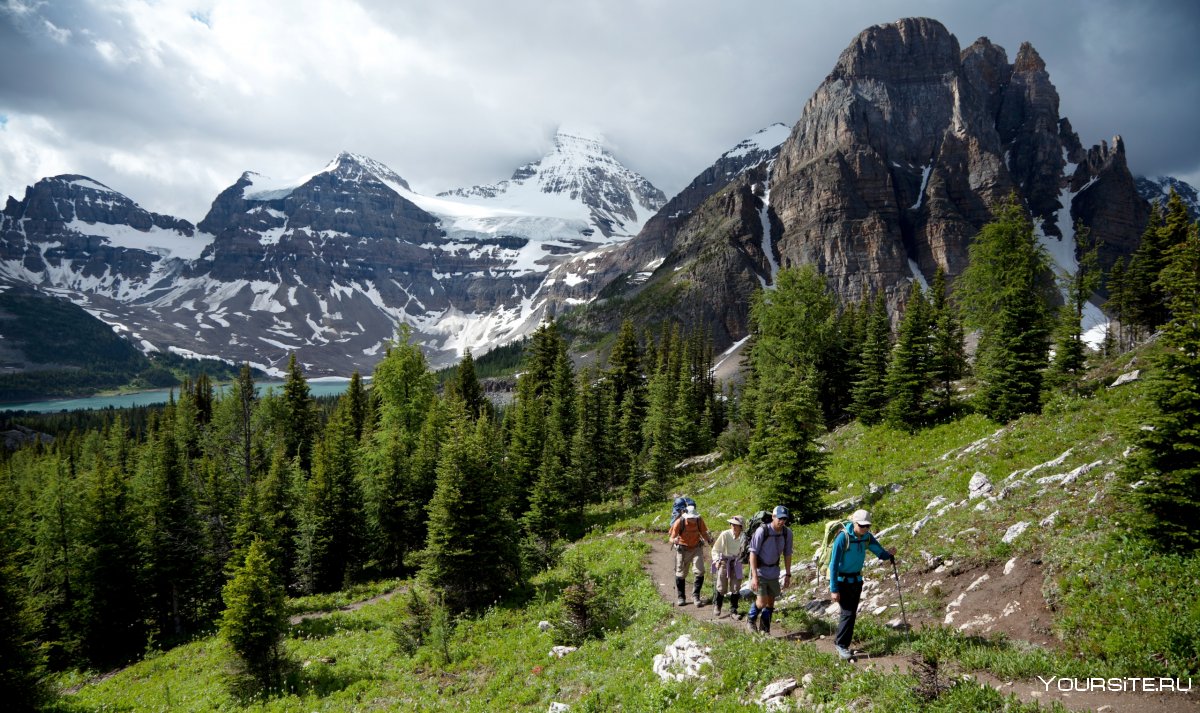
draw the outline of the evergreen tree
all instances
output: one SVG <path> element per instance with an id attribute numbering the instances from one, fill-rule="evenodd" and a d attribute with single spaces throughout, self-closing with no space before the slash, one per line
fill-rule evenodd
<path id="1" fill-rule="evenodd" d="M 891 350 L 890 342 L 891 328 L 885 297 L 881 291 L 876 297 L 873 309 L 867 310 L 863 321 L 868 325 L 861 352 L 857 377 L 852 392 L 853 400 L 849 411 L 865 425 L 874 425 L 883 419 L 883 409 L 887 402 L 885 385 Z"/>
<path id="2" fill-rule="evenodd" d="M 327 425 L 323 440 L 317 444 L 314 455 L 314 472 L 309 480 L 299 531 L 300 542 L 299 555 L 303 586 L 307 591 L 326 592 L 340 589 L 351 581 L 361 565 L 364 531 L 362 495 L 356 477 L 356 451 L 348 405 L 341 401 Z"/>
<path id="3" fill-rule="evenodd" d="M 103 442 L 97 437 L 97 451 L 91 468 L 90 491 L 84 515 L 84 540 L 88 543 L 85 588 L 89 599 L 87 609 L 89 613 L 85 649 L 89 661 L 99 666 L 108 667 L 130 659 L 141 651 L 145 643 L 144 606 L 139 585 L 141 562 L 137 533 L 141 525 L 135 518 L 130 490 L 129 475 L 123 468 L 123 459 L 112 457 L 124 449 L 123 427 L 110 426 Z"/>
<path id="4" fill-rule="evenodd" d="M 617 450 L 620 466 L 627 475 L 626 486 L 627 494 L 635 504 L 640 501 L 645 483 L 644 462 L 642 457 L 643 447 L 642 430 L 644 426 L 644 412 L 639 389 L 632 389 L 627 391 L 620 405 L 617 444 Z"/>
<path id="5" fill-rule="evenodd" d="M 348 403 L 349 413 L 355 440 L 362 440 L 364 434 L 370 431 L 374 424 L 371 400 L 364 386 L 359 372 L 355 370 L 352 374 L 345 397 Z"/>
<path id="6" fill-rule="evenodd" d="M 436 381 L 419 346 L 409 341 L 410 334 L 406 326 L 401 329 L 399 339 L 389 347 L 383 361 L 376 367 L 373 390 L 379 394 L 380 424 L 371 434 L 371 442 L 365 453 L 363 492 L 369 524 L 372 563 L 384 574 L 393 575 L 399 571 L 418 525 L 412 521 L 416 506 L 423 507 L 425 501 L 413 503 L 412 460 L 420 442 L 422 431 L 436 401 Z M 354 401 L 345 405 L 353 431 Z"/>
<path id="7" fill-rule="evenodd" d="M 570 460 L 573 480 L 580 490 L 579 497 L 585 502 L 600 502 L 615 484 L 613 476 L 616 426 L 619 418 L 613 402 L 614 387 L 610 381 L 600 379 L 596 372 L 589 370 L 582 373 L 577 381 L 575 409 L 575 432 L 572 439 Z"/>
<path id="8" fill-rule="evenodd" d="M 280 685 L 284 659 L 283 638 L 287 628 L 284 588 L 275 578 L 268 547 L 262 539 L 255 539 L 249 547 L 244 560 L 225 587 L 223 595 L 225 607 L 220 624 L 221 635 L 229 644 L 240 660 L 246 672 L 263 688 L 276 688 Z"/>
<path id="9" fill-rule="evenodd" d="M 969 265 L 958 280 L 957 294 L 969 324 L 981 330 L 976 370 L 982 384 L 978 396 L 980 410 L 995 421 L 1007 422 L 1021 414 L 1039 412 L 1043 372 L 1048 362 L 1051 304 L 1054 298 L 1054 288 L 1047 255 L 1037 242 L 1029 217 L 1014 197 L 995 210 L 995 219 L 981 230 L 969 247 Z"/>
<path id="10" fill-rule="evenodd" d="M 38 615 L 41 640 L 46 641 L 50 665 L 56 668 L 81 660 L 87 615 L 82 590 L 86 560 L 86 549 L 82 529 L 82 501 L 70 443 L 59 446 L 59 452 L 44 461 L 37 477 L 40 487 L 33 513 L 31 551 L 26 575 L 31 584 L 32 603 Z"/>
<path id="11" fill-rule="evenodd" d="M 1082 322 L 1085 306 L 1100 284 L 1098 245 L 1089 246 L 1089 232 L 1085 225 L 1078 224 L 1075 230 L 1076 252 L 1078 258 L 1076 271 L 1070 278 L 1064 291 L 1066 300 L 1060 311 L 1059 323 L 1056 332 L 1056 354 L 1051 366 L 1054 380 L 1075 390 L 1086 363 L 1086 346 L 1083 341 Z"/>
<path id="12" fill-rule="evenodd" d="M 1165 207 L 1153 206 L 1148 224 L 1143 233 L 1142 239 L 1129 264 L 1126 276 L 1131 321 L 1149 332 L 1153 332 L 1165 324 L 1170 316 L 1167 296 L 1158 277 L 1168 261 L 1167 253 L 1172 247 L 1185 241 L 1191 223 L 1186 206 L 1178 194 L 1172 189 Z"/>
<path id="13" fill-rule="evenodd" d="M 275 553 L 272 563 L 276 579 L 286 586 L 290 585 L 297 564 L 294 543 L 296 538 L 298 525 L 297 519 L 298 501 L 304 490 L 304 476 L 295 462 L 286 458 L 283 448 L 279 447 L 274 452 L 268 473 L 258 484 L 256 495 L 258 511 L 253 519 L 260 525 L 256 533 L 263 541 L 268 551 Z"/>
<path id="14" fill-rule="evenodd" d="M 911 431 L 924 423 L 930 388 L 930 352 L 929 341 L 930 329 L 929 308 L 919 281 L 913 281 L 904 316 L 898 331 L 897 343 L 891 357 L 891 363 L 887 373 L 886 384 L 887 405 L 884 410 L 884 418 L 892 427 Z"/>
<path id="15" fill-rule="evenodd" d="M 945 270 L 939 265 L 930 289 L 930 319 L 932 331 L 930 349 L 930 376 L 933 384 L 934 408 L 931 416 L 936 419 L 949 417 L 953 408 L 953 383 L 965 374 L 967 365 L 963 330 L 954 305 L 949 301 Z"/>
<path id="16" fill-rule="evenodd" d="M 1200 225 L 1194 224 L 1185 239 L 1167 251 L 1167 263 L 1160 276 L 1158 287 L 1165 298 L 1170 318 L 1162 333 L 1163 352 L 1157 360 L 1150 392 L 1156 410 L 1150 420 L 1154 430 L 1141 430 L 1140 448 L 1132 462 L 1131 477 L 1145 482 L 1131 492 L 1143 516 L 1140 526 L 1150 541 L 1158 548 L 1191 554 L 1200 549 L 1200 537 L 1194 525 L 1200 520 L 1200 430 L 1197 419 L 1200 409 Z"/>
<path id="17" fill-rule="evenodd" d="M 648 391 L 648 408 L 643 427 L 643 447 L 646 453 L 646 466 L 654 495 L 662 491 L 672 467 L 679 461 L 678 442 L 675 437 L 674 409 L 676 405 L 678 382 L 678 362 L 670 357 L 669 346 L 660 346 L 660 354 L 668 359 L 650 379 Z"/>
<path id="18" fill-rule="evenodd" d="M 1123 352 L 1128 346 L 1129 325 L 1128 290 L 1125 275 L 1125 258 L 1117 258 L 1106 278 L 1106 286 L 1109 296 L 1108 300 L 1105 305 L 1107 314 L 1117 321 L 1117 333 L 1115 337 L 1115 348 L 1117 352 Z"/>
<path id="19" fill-rule="evenodd" d="M 448 398 L 457 398 L 463 401 L 469 414 L 474 418 L 478 418 L 492 407 L 486 396 L 476 374 L 474 362 L 470 349 L 467 349 L 457 367 L 453 378 L 447 383 L 446 392 Z"/>
<path id="20" fill-rule="evenodd" d="M 184 474 L 173 432 L 172 414 L 168 408 L 161 419 L 152 422 L 150 439 L 143 450 L 144 456 L 141 488 L 143 513 L 142 548 L 146 555 L 145 568 L 146 595 L 150 609 L 149 617 L 155 638 L 165 637 L 176 638 L 192 630 L 202 622 L 208 603 L 204 601 L 202 579 L 206 545 L 202 527 L 196 511 L 195 497 Z"/>
<path id="21" fill-rule="evenodd" d="M 778 374 L 785 381 L 797 367 L 813 366 L 814 371 L 812 385 L 819 399 L 829 390 L 825 384 L 827 374 L 820 370 L 830 361 L 827 356 L 836 340 L 836 304 L 822 277 L 812 265 L 806 265 L 799 268 L 781 270 L 777 276 L 776 289 L 756 292 L 751 308 L 751 318 L 755 333 L 752 354 L 752 366 L 758 373 L 759 383 Z M 822 403 L 823 413 L 827 405 Z"/>
<path id="22" fill-rule="evenodd" d="M 301 470 L 307 473 L 311 471 L 312 446 L 318 429 L 318 422 L 314 400 L 311 396 L 308 384 L 297 362 L 295 352 L 289 354 L 289 361 L 283 391 L 283 400 L 285 409 L 284 422 L 281 429 L 286 459 L 297 459 Z M 239 394 L 243 393 L 240 385 Z"/>
<path id="23" fill-rule="evenodd" d="M 5 709 L 17 711 L 37 710 L 49 699 L 49 691 L 42 679 L 44 662 L 34 635 L 34 626 L 22 591 L 23 583 L 15 562 L 15 557 L 10 541 L 13 535 L 0 529 L 0 689 L 4 694 Z"/>
<path id="24" fill-rule="evenodd" d="M 524 370 L 518 379 L 516 399 L 511 409 L 507 466 L 515 512 L 524 513 L 528 508 L 528 498 L 541 470 L 542 457 L 545 450 L 548 419 L 555 399 L 553 393 L 556 388 L 561 392 L 562 384 L 555 385 L 556 365 L 566 358 L 566 344 L 559 334 L 556 324 L 552 321 L 540 326 L 531 339 L 522 363 Z"/>
<path id="25" fill-rule="evenodd" d="M 637 341 L 632 322 L 626 318 L 622 324 L 607 363 L 607 379 L 611 381 L 615 389 L 614 397 L 617 404 L 624 401 L 626 393 L 633 389 L 641 389 L 644 385 L 641 350 Z"/>
<path id="26" fill-rule="evenodd" d="M 501 507 L 504 501 L 504 485 L 497 463 L 493 427 L 486 417 L 472 423 L 461 404 L 455 403 L 450 417 L 449 436 L 443 447 L 438 467 L 436 491 L 428 509 L 429 530 L 426 548 L 422 554 L 422 576 L 436 589 L 443 593 L 445 604 L 455 611 L 474 610 L 490 605 L 516 582 L 519 572 L 514 523 L 508 511 Z"/>
<path id="27" fill-rule="evenodd" d="M 825 459 L 815 440 L 824 430 L 821 412 L 817 405 L 812 366 L 791 370 L 783 381 L 773 381 L 760 384 L 755 430 L 750 447 L 750 459 L 765 502 L 787 506 L 795 522 L 808 522 L 820 516 L 823 506 L 822 497 L 827 487 L 823 474 Z"/>

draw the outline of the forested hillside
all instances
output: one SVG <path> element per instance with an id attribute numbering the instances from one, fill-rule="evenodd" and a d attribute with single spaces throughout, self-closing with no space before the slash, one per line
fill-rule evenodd
<path id="1" fill-rule="evenodd" d="M 1064 542 L 1053 527 L 1014 545 L 992 533 L 963 539 L 971 517 L 996 525 L 1044 501 L 992 498 L 989 507 L 936 512 L 948 522 L 899 536 L 908 575 L 921 567 L 919 551 L 983 568 L 1017 554 L 1052 558 L 1056 645 L 1039 652 L 931 627 L 910 642 L 865 625 L 872 644 L 1029 679 L 1052 664 L 1081 673 L 1071 656 L 1111 675 L 1188 676 L 1198 671 L 1195 591 L 1175 586 L 1195 576 L 1197 539 L 1190 527 L 1200 513 L 1200 443 L 1194 425 L 1200 409 L 1200 235 L 1172 201 L 1156 213 L 1139 250 L 1118 278 L 1100 275 L 1086 255 L 1070 280 L 1057 286 L 1027 216 L 1014 202 L 998 208 L 971 248 L 970 266 L 951 291 L 939 277 L 927 291 L 915 284 L 896 333 L 880 299 L 841 305 L 814 269 L 781 270 L 774 289 L 757 292 L 744 386 L 726 391 L 710 377 L 714 357 L 704 335 L 671 329 L 648 335 L 625 323 L 603 368 L 575 369 L 556 323 L 544 323 L 525 347 L 514 402 L 499 408 L 485 397 L 469 354 L 441 390 L 420 349 L 401 330 L 366 388 L 357 376 L 327 419 L 320 418 L 295 358 L 281 393 L 257 394 L 246 368 L 231 391 L 219 397 L 202 375 L 136 434 L 120 420 L 5 456 L 0 466 L 0 644 L 4 684 L 30 705 L 86 706 L 208 708 L 246 704 L 352 707 L 367 699 L 386 707 L 430 707 L 449 690 L 470 710 L 531 706 L 567 698 L 587 709 L 739 709 L 760 692 L 762 675 L 815 671 L 812 700 L 852 706 L 873 684 L 879 711 L 907 707 L 1002 709 L 1001 694 L 969 684 L 923 698 L 905 676 L 829 674 L 823 653 L 781 641 L 747 657 L 738 633 L 704 629 L 719 674 L 701 685 L 655 681 L 645 659 L 687 628 L 672 618 L 637 565 L 646 548 L 639 532 L 661 537 L 669 497 L 683 488 L 701 500 L 718 528 L 722 512 L 748 513 L 779 502 L 791 508 L 804 543 L 824 519 L 867 500 L 894 523 L 921 519 L 926 497 L 960 489 L 972 468 L 1030 470 L 1069 447 L 1114 466 L 1101 494 L 1086 505 L 1072 492 Z M 1079 330 L 1079 301 L 1104 284 L 1125 317 L 1098 354 L 1086 351 Z M 1105 610 L 1122 596 L 1151 606 L 1154 590 L 1141 580 L 1141 569 L 1171 573 L 1169 617 L 1134 635 L 1138 622 Z M 359 612 L 305 620 L 295 616 L 397 588 L 397 596 Z M 53 686 L 141 659 L 135 673 L 65 694 Z M 1135 357 L 1146 384 L 1109 391 L 1099 379 Z M 683 458 L 718 450 L 726 463 L 697 477 L 675 467 Z M 783 625 L 802 639 L 822 630 L 795 599 Z M 546 642 L 580 647 L 552 671 Z M 980 334 L 973 363 L 965 357 L 964 331 Z M 927 586 L 922 607 L 945 606 Z M 1095 579 L 1105 565 L 1126 578 Z M 902 488 L 857 487 L 870 479 Z"/>

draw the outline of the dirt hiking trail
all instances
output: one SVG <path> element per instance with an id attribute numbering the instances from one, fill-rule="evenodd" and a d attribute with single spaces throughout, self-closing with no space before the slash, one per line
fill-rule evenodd
<path id="1" fill-rule="evenodd" d="M 961 588 L 989 596 L 977 597 L 966 614 L 988 623 L 1001 623 L 1000 612 L 1013 608 L 1009 597 L 1024 595 L 1027 600 L 1012 599 L 1027 612 L 1025 617 L 1009 620 L 1008 625 L 981 627 L 971 633 L 999 633 L 1041 645 L 1054 645 L 1044 630 L 1045 605 L 1041 598 L 1041 583 L 1030 584 L 1041 571 L 1027 564 L 1028 574 L 1001 586 L 996 585 L 999 574 L 985 578 L 982 570 L 950 574 L 930 572 L 911 577 L 900 574 L 906 604 L 910 599 L 910 590 L 937 581 L 941 587 L 951 577 L 962 578 Z M 1040 680 L 1004 680 L 986 672 L 977 671 L 967 673 L 977 682 L 991 686 L 1004 695 L 1015 694 L 1021 701 L 1048 704 L 1055 701 L 1072 710 L 1114 713 L 1200 713 L 1200 696 L 1196 691 L 1181 693 L 1059 690 L 1051 671 L 1044 675 L 1050 685 Z M 664 600 L 674 603 L 676 599 L 674 580 L 674 553 L 664 533 L 651 533 L 646 538 L 652 549 L 645 567 Z M 749 630 L 744 617 L 750 602 L 739 603 L 740 619 L 729 617 L 727 601 L 720 618 L 714 616 L 712 602 L 713 590 L 712 577 L 706 575 L 699 608 L 691 602 L 692 583 L 690 573 L 686 589 L 688 605 L 674 607 L 678 612 L 701 621 Z M 869 611 L 868 601 L 892 611 L 883 594 L 889 591 L 893 598 L 896 590 L 890 569 L 875 567 L 865 576 L 874 586 L 864 585 L 863 603 L 860 607 L 860 619 Z M 814 637 L 805 632 L 784 632 L 786 618 L 777 616 L 770 636 L 814 647 L 819 651 L 835 656 L 832 634 Z M 820 615 L 830 603 L 827 591 L 822 592 L 822 602 L 814 601 L 815 588 L 807 583 L 811 577 L 811 570 L 797 577 L 805 583 L 785 590 L 779 602 L 785 601 L 792 594 L 799 594 L 798 601 L 776 608 L 803 607 L 807 603 Z M 831 663 L 835 665 L 909 673 L 912 663 L 908 655 L 884 655 L 880 656 L 860 656 L 857 663 Z M 909 622 L 917 630 L 932 621 L 929 617 L 917 615 L 910 608 L 906 614 Z M 711 562 L 709 549 L 705 547 L 703 563 Z M 802 556 L 794 560 L 793 571 L 798 571 Z M 1036 591 L 1037 602 L 1027 599 Z M 836 614 L 829 622 L 836 627 Z M 877 592 L 874 597 L 868 597 L 868 591 Z M 1086 681 L 1080 679 L 1080 687 L 1086 686 Z M 1185 678 L 1180 684 L 1189 686 Z"/>

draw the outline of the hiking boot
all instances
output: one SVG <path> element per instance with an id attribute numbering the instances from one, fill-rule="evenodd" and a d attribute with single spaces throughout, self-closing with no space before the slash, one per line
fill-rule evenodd
<path id="1" fill-rule="evenodd" d="M 758 622 L 756 618 L 749 618 L 747 621 L 748 628 L 750 632 L 755 633 L 759 632 Z"/>
<path id="2" fill-rule="evenodd" d="M 850 650 L 844 647 L 835 644 L 835 649 L 838 656 L 843 660 L 849 660 L 852 658 L 852 654 Z"/>
<path id="3" fill-rule="evenodd" d="M 684 596 L 681 595 L 677 597 L 676 602 L 677 606 L 684 606 L 688 603 Z"/>
<path id="4" fill-rule="evenodd" d="M 685 579 L 677 577 L 675 580 L 677 597 L 676 602 L 677 606 L 683 606 L 687 603 L 685 595 Z"/>
<path id="5" fill-rule="evenodd" d="M 700 596 L 694 596 L 693 601 L 694 605 L 698 607 L 703 606 L 704 602 Z"/>
<path id="6" fill-rule="evenodd" d="M 721 615 L 721 606 L 718 604 L 714 604 L 713 611 L 713 616 L 718 619 Z"/>

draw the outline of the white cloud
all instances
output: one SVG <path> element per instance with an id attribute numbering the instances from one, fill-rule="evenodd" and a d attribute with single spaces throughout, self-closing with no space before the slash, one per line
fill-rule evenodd
<path id="1" fill-rule="evenodd" d="M 620 159 L 672 194 L 734 143 L 776 120 L 791 124 L 846 45 L 865 27 L 907 15 L 937 16 L 966 45 L 985 33 L 1014 55 L 1021 41 L 1031 40 L 1045 59 L 1063 100 L 1061 108 L 1088 145 L 1122 132 L 1134 171 L 1197 173 L 1200 144 L 1188 122 L 1200 100 L 1198 79 L 1170 69 L 1195 65 L 1190 4 L 1164 14 L 1103 1 L 1071 5 L 1022 0 L 981 5 L 928 0 L 846 0 L 826 6 L 775 0 L 749 5 L 713 0 L 577 0 L 573 2 L 462 0 L 439 3 L 396 3 L 389 0 L 260 0 L 125 0 L 121 2 L 37 3 L 9 0 L 0 6 L 0 65 L 23 68 L 0 76 L 0 114 L 10 117 L 0 147 L 1 189 L 17 194 L 47 167 L 91 175 L 152 209 L 199 220 L 217 193 L 249 168 L 268 175 L 301 175 L 317 169 L 342 149 L 362 153 L 389 164 L 422 192 L 497 180 L 548 149 L 552 131 L 560 123 L 589 125 L 601 130 Z M 1193 107 L 1192 111 L 1142 110 L 1150 101 Z"/>

